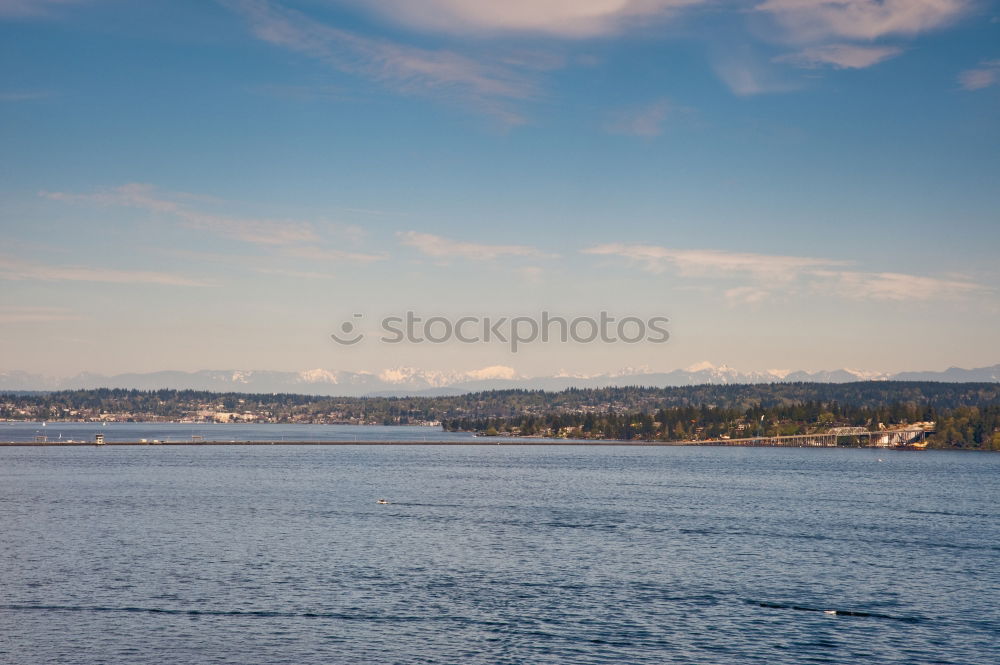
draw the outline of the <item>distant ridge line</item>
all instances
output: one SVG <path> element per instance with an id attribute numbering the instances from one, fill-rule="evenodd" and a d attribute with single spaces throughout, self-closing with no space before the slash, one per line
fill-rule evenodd
<path id="1" fill-rule="evenodd" d="M 740 372 L 732 368 L 711 366 L 667 372 L 629 372 L 585 377 L 553 376 L 507 378 L 469 379 L 469 373 L 444 373 L 407 368 L 378 374 L 358 372 L 315 370 L 288 372 L 256 370 L 203 370 L 195 372 L 170 371 L 111 375 L 85 373 L 64 380 L 18 371 L 0 372 L 0 392 L 18 393 L 105 388 L 148 390 L 196 390 L 221 393 L 293 394 L 336 397 L 374 397 L 448 396 L 496 390 L 522 389 L 556 392 L 572 388 L 596 388 L 638 386 L 660 388 L 705 385 L 750 385 L 780 383 L 852 383 L 860 381 L 933 381 L 951 383 L 1000 383 L 1000 364 L 972 369 L 952 367 L 943 371 L 910 371 L 891 374 L 881 374 L 852 370 L 776 372 Z"/>

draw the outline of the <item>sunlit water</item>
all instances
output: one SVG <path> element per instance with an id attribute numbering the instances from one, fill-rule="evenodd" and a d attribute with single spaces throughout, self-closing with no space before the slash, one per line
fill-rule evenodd
<path id="1" fill-rule="evenodd" d="M 455 446 L 287 446 L 121 447 L 0 447 L 0 663 L 918 663 L 1000 663 L 1000 455 L 862 450 Z"/>

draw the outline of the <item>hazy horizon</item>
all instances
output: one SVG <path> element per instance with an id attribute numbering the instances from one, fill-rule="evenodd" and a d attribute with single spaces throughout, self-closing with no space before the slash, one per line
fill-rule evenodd
<path id="1" fill-rule="evenodd" d="M 42 372 L 32 372 L 15 367 L 0 369 L 0 374 L 22 373 L 63 380 L 83 375 L 113 376 L 127 374 L 146 375 L 172 372 L 186 374 L 210 372 L 266 372 L 308 375 L 315 373 L 367 374 L 374 376 L 382 376 L 403 371 L 410 371 L 434 376 L 465 377 L 471 380 L 548 378 L 588 378 L 671 373 L 732 372 L 744 375 L 772 375 L 779 378 L 795 373 L 818 374 L 828 372 L 845 371 L 855 373 L 862 377 L 881 377 L 904 373 L 940 373 L 950 370 L 972 371 L 1000 366 L 1000 363 L 990 363 L 980 366 L 961 366 L 953 364 L 934 366 L 914 366 L 890 371 L 865 367 L 739 367 L 726 363 L 716 363 L 707 360 L 680 367 L 624 366 L 605 371 L 591 372 L 573 371 L 563 368 L 553 372 L 532 373 L 530 368 L 523 372 L 510 365 L 501 364 L 477 367 L 457 367 L 445 369 L 434 367 L 421 367 L 410 365 L 380 366 L 358 370 L 347 370 L 334 367 L 254 367 L 250 366 L 228 367 L 164 368 L 141 371 L 112 372 L 101 369 L 87 369 L 76 372 L 51 374 Z"/>

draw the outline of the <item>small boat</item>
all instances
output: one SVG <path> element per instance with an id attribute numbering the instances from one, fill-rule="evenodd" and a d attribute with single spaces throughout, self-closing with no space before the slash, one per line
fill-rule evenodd
<path id="1" fill-rule="evenodd" d="M 378 505 L 389 505 L 389 502 L 385 499 L 378 499 L 377 502 Z"/>
<path id="2" fill-rule="evenodd" d="M 923 441 L 919 442 L 915 442 L 909 443 L 903 445 L 895 446 L 891 449 L 898 450 L 912 450 L 919 451 L 927 449 L 929 442 L 927 441 Z"/>

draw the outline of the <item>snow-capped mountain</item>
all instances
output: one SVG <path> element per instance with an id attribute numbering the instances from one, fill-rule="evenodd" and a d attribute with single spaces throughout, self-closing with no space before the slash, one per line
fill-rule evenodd
<path id="1" fill-rule="evenodd" d="M 572 387 L 587 388 L 629 385 L 662 387 L 707 384 L 792 382 L 840 383 L 869 380 L 895 380 L 961 382 L 1000 382 L 1000 365 L 975 369 L 951 368 L 945 371 L 911 372 L 887 374 L 848 369 L 815 372 L 780 370 L 742 372 L 730 367 L 707 362 L 668 372 L 656 372 L 644 367 L 630 368 L 607 374 L 583 375 L 560 372 L 550 376 L 526 377 L 507 366 L 497 365 L 469 371 L 439 371 L 405 367 L 386 369 L 379 372 L 354 372 L 320 369 L 292 372 L 257 370 L 205 370 L 194 372 L 170 371 L 122 374 L 110 376 L 88 373 L 62 379 L 16 371 L 0 372 L 0 391 L 41 391 L 106 387 L 148 390 L 163 389 L 188 389 L 224 392 L 291 393 L 334 396 L 448 394 L 500 389 L 562 390 Z"/>

